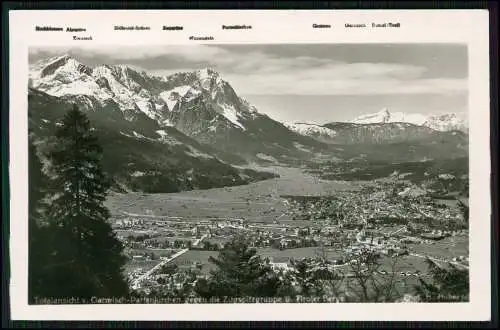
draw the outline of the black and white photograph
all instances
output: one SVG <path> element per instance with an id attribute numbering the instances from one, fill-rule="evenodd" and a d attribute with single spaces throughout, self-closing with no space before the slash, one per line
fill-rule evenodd
<path id="1" fill-rule="evenodd" d="M 479 10 L 389 10 L 383 11 L 239 10 L 17 10 L 9 13 L 8 98 L 1 99 L 9 122 L 3 138 L 8 147 L 7 164 L 8 199 L 4 202 L 7 230 L 4 270 L 10 318 L 16 321 L 164 321 L 173 326 L 180 322 L 336 322 L 386 322 L 491 322 L 495 304 L 492 280 L 497 277 L 491 266 L 495 212 L 491 149 L 493 122 L 488 50 L 488 11 Z"/>
<path id="2" fill-rule="evenodd" d="M 30 47 L 28 56 L 29 212 L 28 304 L 101 304 L 370 303 L 469 303 L 469 50 L 466 43 L 383 43 L 261 44 L 150 45 L 132 46 L 115 45 Z"/>

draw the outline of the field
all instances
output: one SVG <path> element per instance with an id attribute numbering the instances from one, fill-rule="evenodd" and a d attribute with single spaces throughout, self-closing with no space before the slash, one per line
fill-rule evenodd
<path id="1" fill-rule="evenodd" d="M 114 193 L 109 196 L 106 205 L 113 215 L 120 216 L 127 214 L 143 215 L 151 218 L 158 217 L 174 217 L 179 220 L 196 222 L 202 220 L 208 220 L 216 218 L 243 218 L 251 222 L 271 222 L 284 213 L 286 206 L 283 202 L 282 195 L 311 195 L 315 196 L 330 195 L 339 190 L 351 190 L 357 188 L 355 183 L 349 183 L 319 180 L 310 174 L 303 173 L 300 169 L 290 168 L 273 167 L 264 169 L 277 172 L 281 177 L 253 183 L 248 185 L 164 194 L 129 193 L 123 194 Z"/>
<path id="2" fill-rule="evenodd" d="M 409 245 L 415 253 L 419 253 L 428 255 L 439 258 L 439 257 L 450 258 L 462 256 L 468 256 L 468 252 L 469 242 L 468 237 L 460 236 L 453 237 L 449 237 L 439 241 L 437 241 L 430 245 L 424 244 L 409 244 Z"/>
<path id="3" fill-rule="evenodd" d="M 127 274 L 132 271 L 137 270 L 141 267 L 143 271 L 146 271 L 152 268 L 161 262 L 159 261 L 161 260 L 130 260 L 126 265 L 124 269 L 124 274 Z"/>
<path id="4" fill-rule="evenodd" d="M 174 249 L 162 249 L 158 248 L 158 249 L 153 248 L 149 249 L 143 248 L 145 249 L 127 249 L 128 252 L 129 250 L 131 255 L 141 255 L 145 254 L 145 253 L 149 255 L 154 254 L 156 259 L 158 259 L 161 257 L 168 257 L 178 251 Z"/>
<path id="5" fill-rule="evenodd" d="M 314 257 L 317 256 L 317 248 L 302 248 L 282 250 L 282 251 L 276 249 L 266 248 L 256 248 L 258 255 L 264 258 L 269 257 L 272 262 L 285 262 L 292 258 Z M 207 273 L 216 266 L 209 262 L 209 257 L 211 256 L 216 258 L 220 252 L 214 251 L 191 250 L 171 262 L 179 266 L 188 266 L 197 262 L 202 263 L 202 272 Z M 338 258 L 339 254 L 333 251 L 327 251 L 327 254 L 330 259 Z"/>
<path id="6" fill-rule="evenodd" d="M 213 264 L 209 262 L 209 257 L 211 256 L 215 258 L 218 256 L 219 252 L 215 251 L 208 251 L 190 250 L 179 257 L 173 260 L 172 263 L 180 267 L 188 267 L 195 263 L 199 263 L 202 265 L 201 272 L 207 274 L 216 267 Z"/>
<path id="7" fill-rule="evenodd" d="M 271 261 L 276 262 L 285 262 L 292 258 L 318 257 L 320 249 L 317 247 L 303 247 L 305 248 L 300 248 L 280 250 L 269 248 L 258 248 L 257 253 L 263 257 L 269 257 Z M 341 255 L 338 252 L 330 249 L 325 249 L 326 254 L 328 259 L 331 260 L 337 259 Z"/>

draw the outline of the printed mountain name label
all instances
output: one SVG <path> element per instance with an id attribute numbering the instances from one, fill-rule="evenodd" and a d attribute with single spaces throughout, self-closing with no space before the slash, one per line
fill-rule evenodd
<path id="1" fill-rule="evenodd" d="M 365 28 L 366 26 L 366 24 L 356 24 L 346 23 L 345 26 L 347 28 Z"/>
<path id="2" fill-rule="evenodd" d="M 165 26 L 165 24 L 162 28 L 162 30 L 183 30 L 183 26 Z"/>
<path id="3" fill-rule="evenodd" d="M 312 27 L 315 28 L 331 28 L 331 25 L 323 24 L 313 24 Z"/>
<path id="4" fill-rule="evenodd" d="M 376 24 L 378 23 L 372 23 L 372 27 L 399 27 L 402 25 L 399 23 L 392 23 L 388 22 L 390 23 Z"/>
<path id="5" fill-rule="evenodd" d="M 63 31 L 65 30 L 61 27 L 43 26 L 36 26 L 35 29 L 37 31 Z"/>
<path id="6" fill-rule="evenodd" d="M 191 36 L 190 35 L 189 40 L 214 40 L 214 37 L 212 36 Z"/>
<path id="7" fill-rule="evenodd" d="M 150 27 L 148 26 L 125 26 L 117 25 L 119 26 L 114 26 L 114 30 L 150 30 Z"/>
<path id="8" fill-rule="evenodd" d="M 92 37 L 92 36 L 81 37 L 79 36 L 73 36 L 73 40 L 93 40 Z"/>
<path id="9" fill-rule="evenodd" d="M 84 32 L 87 30 L 84 28 L 77 28 L 67 27 L 66 30 L 66 32 Z"/>
<path id="10" fill-rule="evenodd" d="M 222 29 L 224 30 L 225 29 L 252 29 L 252 26 L 248 25 L 222 25 Z"/>

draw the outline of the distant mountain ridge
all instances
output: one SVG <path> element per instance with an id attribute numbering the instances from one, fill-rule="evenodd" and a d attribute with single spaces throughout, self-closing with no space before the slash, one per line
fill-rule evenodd
<path id="1" fill-rule="evenodd" d="M 312 137 L 324 143 L 347 145 L 359 144 L 376 145 L 392 143 L 427 143 L 432 144 L 444 140 L 451 142 L 456 140 L 455 144 L 450 145 L 451 148 L 463 149 L 468 140 L 468 130 L 466 122 L 455 114 L 434 115 L 428 116 L 420 114 L 407 114 L 400 112 L 391 113 L 385 108 L 375 113 L 359 116 L 347 122 L 332 122 L 324 124 L 320 124 L 309 122 L 297 122 L 286 125 L 292 130 L 302 135 Z"/>
<path id="2" fill-rule="evenodd" d="M 435 130 L 442 131 L 449 131 L 458 130 L 467 132 L 468 128 L 468 125 L 465 119 L 459 117 L 457 114 L 453 113 L 427 116 L 422 114 L 416 113 L 409 114 L 400 112 L 391 112 L 386 108 L 384 108 L 378 112 L 359 116 L 350 121 L 351 123 L 360 124 L 373 124 L 396 123 L 406 123 L 428 127 Z"/>
<path id="3" fill-rule="evenodd" d="M 305 136 L 309 136 L 321 141 L 327 141 L 333 139 L 337 136 L 337 132 L 323 125 L 311 122 L 296 122 L 292 123 L 288 123 L 284 125 L 288 127 L 288 128 L 300 134 Z"/>

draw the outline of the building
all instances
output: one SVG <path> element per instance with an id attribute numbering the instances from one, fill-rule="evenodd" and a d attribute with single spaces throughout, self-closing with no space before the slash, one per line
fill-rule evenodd
<path id="1" fill-rule="evenodd" d="M 282 270 L 286 271 L 290 270 L 288 263 L 284 262 L 270 262 L 270 264 L 273 270 Z"/>

